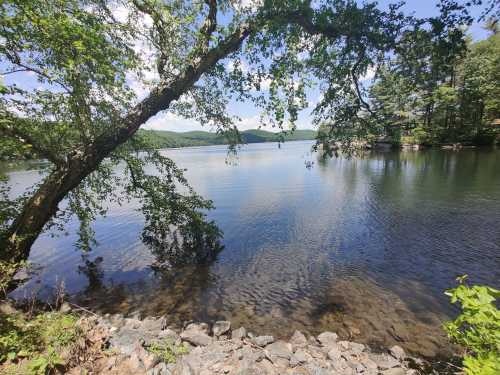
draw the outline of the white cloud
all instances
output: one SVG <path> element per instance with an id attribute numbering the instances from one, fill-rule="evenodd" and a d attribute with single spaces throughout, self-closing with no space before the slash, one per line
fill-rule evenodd
<path id="1" fill-rule="evenodd" d="M 270 78 L 264 78 L 260 83 L 260 91 L 268 91 L 270 88 L 271 82 L 272 84 L 272 79 Z M 252 88 L 252 91 L 258 91 L 254 89 L 256 88 Z"/>
<path id="2" fill-rule="evenodd" d="M 316 99 L 313 99 L 309 101 L 308 106 L 312 109 L 316 107 L 324 98 L 324 95 L 321 91 L 317 97 Z"/>
<path id="3" fill-rule="evenodd" d="M 369 66 L 366 72 L 363 76 L 360 77 L 360 81 L 365 81 L 372 80 L 375 76 L 377 68 L 376 66 L 372 65 L 370 66 Z"/>
<path id="4" fill-rule="evenodd" d="M 146 129 L 157 130 L 165 130 L 179 132 L 183 132 L 195 130 L 204 130 L 208 131 L 211 129 L 202 127 L 200 123 L 192 119 L 186 119 L 175 114 L 171 112 L 160 112 L 155 116 L 149 119 L 142 127 Z"/>
<path id="5" fill-rule="evenodd" d="M 255 12 L 259 7 L 263 5 L 263 0 L 235 0 L 237 1 L 232 1 L 232 4 L 234 8 L 238 11 L 250 11 Z"/>
<path id="6" fill-rule="evenodd" d="M 249 67 L 247 63 L 245 61 L 241 60 L 239 62 L 239 66 L 240 70 L 244 73 L 248 73 L 249 71 Z M 233 72 L 235 70 L 236 66 L 235 60 L 230 60 L 227 64 L 227 68 L 229 72 Z"/>
<path id="7" fill-rule="evenodd" d="M 239 121 L 236 124 L 239 130 L 243 131 L 244 130 L 254 129 L 258 128 L 261 124 L 260 123 L 260 117 L 257 115 L 249 117 L 244 117 Z"/>

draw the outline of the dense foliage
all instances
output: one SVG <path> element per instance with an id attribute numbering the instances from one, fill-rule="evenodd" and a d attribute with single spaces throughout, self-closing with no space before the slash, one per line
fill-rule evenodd
<path id="1" fill-rule="evenodd" d="M 494 375 L 500 373 L 500 312 L 497 307 L 497 302 L 500 297 L 500 291 L 487 286 L 468 286 L 463 283 L 463 278 L 461 278 L 462 283 L 457 287 L 446 292 L 452 303 L 460 303 L 461 313 L 456 319 L 445 324 L 445 329 L 451 339 L 465 348 L 463 363 L 465 371 L 468 375 Z"/>
<path id="2" fill-rule="evenodd" d="M 146 136 L 151 137 L 153 142 L 160 148 L 197 146 L 216 145 L 228 144 L 228 140 L 224 136 L 209 132 L 201 131 L 193 131 L 180 133 L 167 131 L 144 131 Z M 251 143 L 274 142 L 300 140 L 312 140 L 316 139 L 316 132 L 312 130 L 296 130 L 292 133 L 285 134 L 281 133 L 274 133 L 263 130 L 256 130 L 248 130 L 240 132 L 241 141 L 248 144 Z"/>
<path id="3" fill-rule="evenodd" d="M 370 87 L 370 97 L 373 109 L 378 115 L 371 135 L 377 137 L 385 137 L 396 143 L 437 144 L 457 142 L 479 144 L 493 144 L 500 133 L 500 123 L 495 122 L 500 116 L 500 34 L 496 32 L 485 40 L 474 43 L 468 40 L 464 49 L 458 51 L 444 61 L 440 57 L 439 48 L 450 48 L 437 45 L 426 32 L 422 32 L 417 40 L 408 41 L 408 45 L 403 47 L 398 55 L 378 68 L 376 83 Z"/>

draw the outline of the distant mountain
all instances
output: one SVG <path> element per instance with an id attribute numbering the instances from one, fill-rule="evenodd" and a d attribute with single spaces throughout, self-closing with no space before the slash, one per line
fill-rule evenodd
<path id="1" fill-rule="evenodd" d="M 222 136 L 215 133 L 203 131 L 178 132 L 150 130 L 141 130 L 142 133 L 152 136 L 160 148 L 171 148 L 195 146 L 201 146 L 227 144 L 227 140 Z M 257 129 L 243 131 L 240 133 L 244 143 L 276 142 L 280 140 L 280 135 L 268 131 Z M 296 130 L 291 134 L 284 136 L 284 141 L 307 140 L 311 140 L 315 139 L 317 133 L 313 130 Z"/>

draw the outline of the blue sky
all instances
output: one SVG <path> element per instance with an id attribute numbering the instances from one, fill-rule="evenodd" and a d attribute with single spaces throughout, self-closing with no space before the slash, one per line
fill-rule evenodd
<path id="1" fill-rule="evenodd" d="M 144 125 L 145 128 L 161 130 L 168 130 L 181 132 L 195 130 L 213 130 L 203 126 L 192 119 L 185 119 L 168 112 L 158 114 Z M 230 113 L 236 115 L 242 119 L 238 126 L 242 130 L 259 127 L 259 111 L 254 108 L 252 104 L 232 101 L 229 106 Z M 408 0 L 403 8 L 406 13 L 413 13 L 419 17 L 437 15 L 436 0 Z M 41 84 L 36 80 L 34 74 L 26 73 L 16 73 L 3 77 L 5 83 L 8 85 L 15 83 L 24 88 L 29 89 L 39 88 Z M 309 129 L 313 128 L 311 116 L 311 108 L 319 101 L 320 93 L 316 90 L 309 91 L 309 107 L 301 112 L 296 126 L 301 129 Z M 475 40 L 482 39 L 487 36 L 487 32 L 481 28 L 480 24 L 474 24 L 469 31 Z M 383 9 L 389 4 L 396 1 L 384 0 L 379 0 L 379 7 Z M 264 129 L 272 131 L 277 130 L 265 126 Z M 4 70 L 2 65 L 0 62 L 0 71 Z"/>

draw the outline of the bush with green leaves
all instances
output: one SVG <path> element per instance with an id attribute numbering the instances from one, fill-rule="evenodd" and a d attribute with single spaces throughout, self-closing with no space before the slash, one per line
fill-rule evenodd
<path id="1" fill-rule="evenodd" d="M 451 302 L 460 304 L 462 312 L 455 320 L 445 323 L 444 327 L 449 337 L 456 343 L 460 344 L 465 350 L 463 361 L 464 370 L 467 375 L 500 375 L 500 312 L 497 307 L 500 296 L 500 291 L 488 286 L 475 285 L 471 286 L 465 285 L 465 276 L 457 279 L 461 284 L 453 289 L 447 290 L 445 294 L 451 297 Z"/>
<path id="2" fill-rule="evenodd" d="M 183 344 L 177 345 L 170 340 L 167 339 L 156 342 L 154 342 L 145 349 L 159 358 L 160 358 L 162 362 L 169 363 L 175 363 L 178 356 L 188 353 L 188 348 Z"/>
<path id="3" fill-rule="evenodd" d="M 76 315 L 57 312 L 47 312 L 38 315 L 32 319 L 27 319 L 22 313 L 10 314 L 0 313 L 0 368 L 3 362 L 7 362 L 0 372 L 4 371 L 9 374 L 44 374 L 49 373 L 57 368 L 61 368 L 66 365 L 65 360 L 61 357 L 60 353 L 69 348 L 76 342 L 81 333 L 77 323 L 78 318 Z"/>

